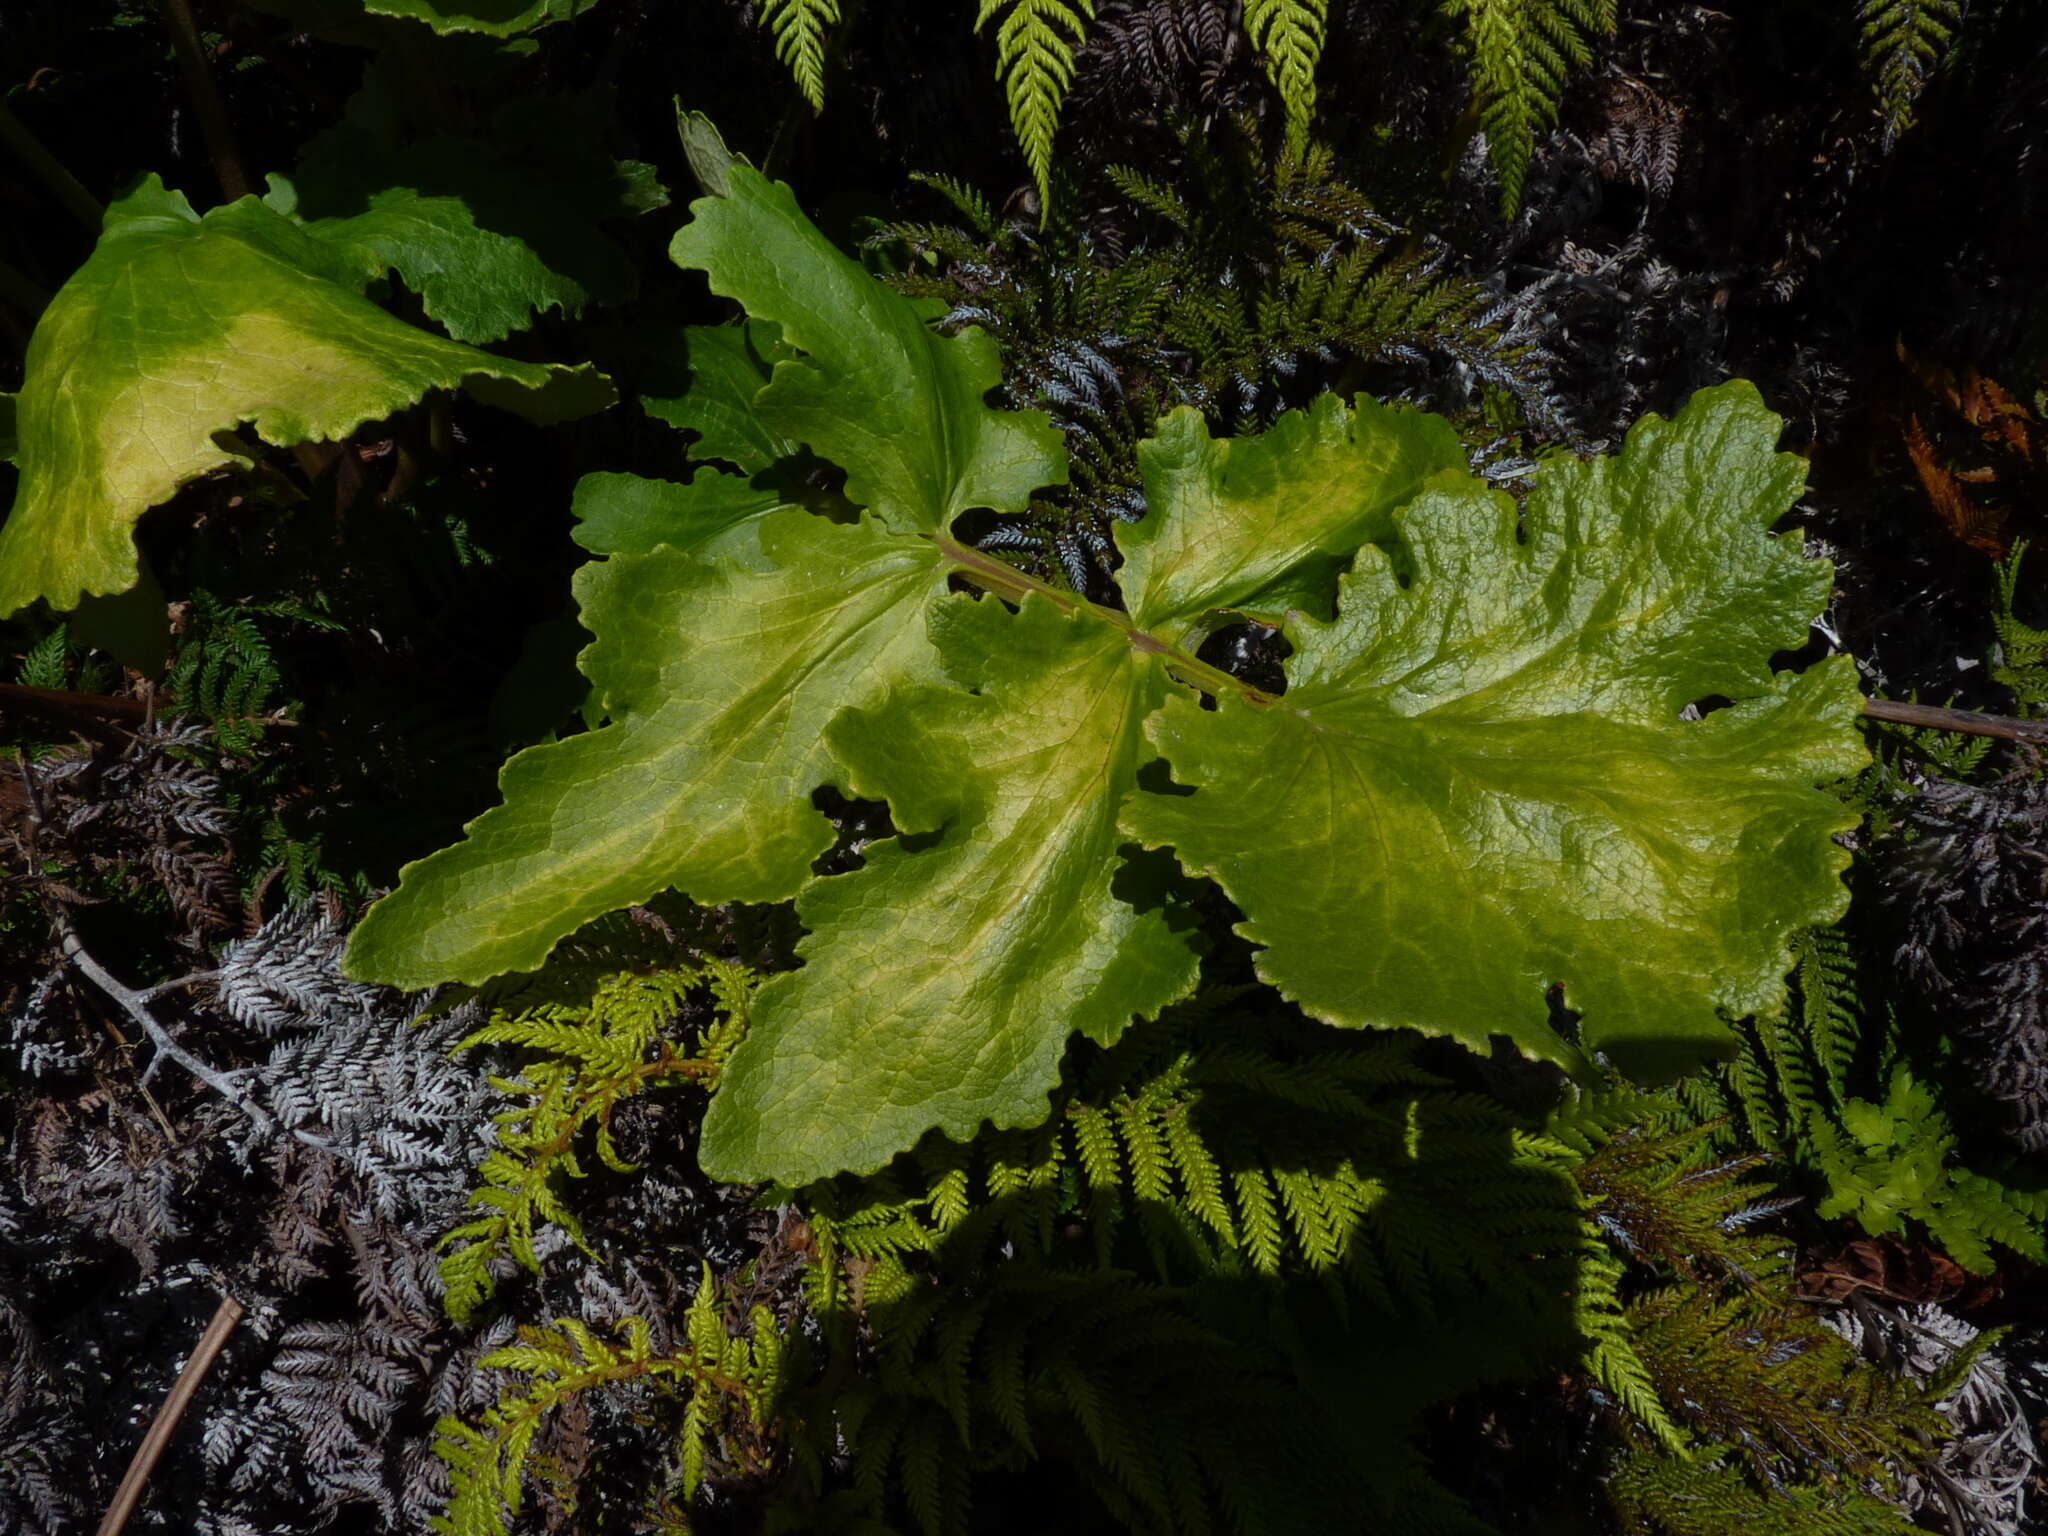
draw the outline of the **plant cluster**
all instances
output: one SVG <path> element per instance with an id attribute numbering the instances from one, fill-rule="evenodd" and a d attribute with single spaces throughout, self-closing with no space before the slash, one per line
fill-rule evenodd
<path id="1" fill-rule="evenodd" d="M 1755 15 L 1595 0 L 989 0 L 958 13 L 850 0 L 655 6 L 634 0 L 38 0 L 0 13 L 1 201 L 0 331 L 0 1528 L 62 1536 L 97 1523 L 218 1295 L 242 1309 L 125 1525 L 209 1534 L 1257 1532 L 2017 1534 L 2041 1511 L 2048 1082 L 2041 882 L 2048 655 L 2034 561 L 2048 328 L 2037 281 L 2046 36 L 2024 5 L 1805 0 Z"/>

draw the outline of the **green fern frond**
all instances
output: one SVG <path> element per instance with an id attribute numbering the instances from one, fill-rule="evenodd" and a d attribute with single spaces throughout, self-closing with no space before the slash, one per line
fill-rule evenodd
<path id="1" fill-rule="evenodd" d="M 978 31 L 1001 14 L 996 34 L 998 77 L 1004 85 L 1014 131 L 1039 191 L 1043 219 L 1052 204 L 1051 166 L 1052 148 L 1062 105 L 1073 78 L 1075 47 L 1086 39 L 1088 23 L 1095 18 L 1094 0 L 982 0 L 974 28 Z"/>
<path id="2" fill-rule="evenodd" d="M 1855 18 L 1860 28 L 1859 53 L 1862 68 L 1877 97 L 1886 149 L 1912 124 L 1914 105 L 1930 77 L 1941 64 L 1963 20 L 1963 0 L 1860 0 Z"/>
<path id="3" fill-rule="evenodd" d="M 70 649 L 67 624 L 59 623 L 26 651 L 16 672 L 15 681 L 22 686 L 49 689 L 63 689 L 70 683 Z"/>
<path id="4" fill-rule="evenodd" d="M 840 0 L 763 0 L 759 22 L 774 35 L 777 60 L 789 68 L 798 86 L 815 111 L 823 110 L 825 41 L 829 30 L 841 20 Z"/>
<path id="5" fill-rule="evenodd" d="M 1802 934 L 1794 943 L 1800 1020 L 1829 1098 L 1838 1105 L 1849 1096 L 1849 1076 L 1860 1039 L 1859 1010 L 1854 963 L 1846 937 L 1834 929 L 1815 929 Z"/>
<path id="6" fill-rule="evenodd" d="M 1519 206 L 1535 137 L 1555 125 L 1559 103 L 1570 72 L 1592 61 L 1591 38 L 1612 34 L 1616 23 L 1616 0 L 1444 0 L 1445 8 L 1464 23 L 1464 46 L 1473 76 L 1474 107 L 1487 136 L 1490 159 L 1500 186 L 1502 216 L 1511 217 Z"/>
<path id="7" fill-rule="evenodd" d="M 2048 630 L 2036 629 L 2018 618 L 2014 611 L 2021 562 L 2029 543 L 2020 539 L 1998 568 L 1998 587 L 1993 619 L 2000 654 L 1991 676 L 2013 693 L 2020 712 L 2030 718 L 2039 718 L 2048 708 Z"/>
<path id="8" fill-rule="evenodd" d="M 1818 1120 L 1808 1128 L 1813 1160 L 1828 1182 L 1829 1193 L 1816 1209 L 1825 1217 L 1853 1216 L 1871 1235 L 1901 1235 L 1909 1221 L 1918 1222 L 1964 1269 L 1988 1274 L 1997 1264 L 1988 1244 L 1995 1241 L 2036 1262 L 2048 1257 L 2048 1195 L 2007 1184 L 1986 1172 L 1956 1166 L 1957 1133 L 1935 1094 L 1902 1063 L 1894 1065 L 1883 1103 L 1851 1098 L 1842 1108 L 1839 1126 Z"/>
<path id="9" fill-rule="evenodd" d="M 1187 204 L 1175 190 L 1164 182 L 1133 167 L 1118 165 L 1105 168 L 1105 175 L 1120 194 L 1135 206 L 1153 214 L 1181 231 L 1191 228 L 1192 218 Z"/>
<path id="10" fill-rule="evenodd" d="M 164 685 L 181 710 L 209 721 L 223 750 L 239 754 L 251 751 L 273 719 L 282 678 L 270 643 L 247 609 L 195 590 L 181 627 L 178 648 Z"/>
<path id="11" fill-rule="evenodd" d="M 1328 0 L 1246 0 L 1243 23 L 1255 49 L 1262 55 L 1269 77 L 1280 94 L 1286 115 L 1286 138 L 1289 154 L 1298 155 L 1306 148 L 1316 101 L 1315 71 L 1325 44 Z"/>
<path id="12" fill-rule="evenodd" d="M 859 1363 L 860 1382 L 831 1410 L 870 1514 L 897 1513 L 905 1529 L 963 1530 L 960 1512 L 932 1467 L 1017 1468 L 1047 1441 L 1069 1448 L 1111 1517 L 1138 1531 L 1330 1529 L 1330 1484 L 1357 1510 L 1372 1502 L 1326 1459 L 1311 1474 L 1294 1460 L 1325 1431 L 1285 1354 L 1255 1353 L 1219 1321 L 1252 1297 L 1253 1312 L 1306 1287 L 1381 1322 L 1454 1314 L 1477 1331 L 1498 1317 L 1478 1297 L 1495 1293 L 1531 1325 L 1517 1345 L 1562 1364 L 1572 1345 L 1558 1308 L 1587 1237 L 1579 1189 L 1526 1145 L 1513 1120 L 1488 1099 L 1460 1093 L 1414 1064 L 1415 1041 L 1338 1039 L 1297 1020 L 1256 1044 L 1249 1023 L 1200 996 L 1192 1007 L 1132 1028 L 1114 1049 L 1083 1055 L 1046 1124 L 1031 1132 L 988 1132 L 962 1148 L 932 1140 L 882 1174 L 803 1191 L 820 1265 L 844 1273 L 807 1283 L 824 1335 Z M 1136 1277 L 1148 1258 L 1165 1285 Z M 1474 1380 L 1490 1370 L 1474 1342 Z"/>
<path id="13" fill-rule="evenodd" d="M 986 196 L 964 180 L 940 173 L 912 172 L 909 179 L 937 190 L 967 222 L 970 230 L 983 240 L 997 239 L 1001 229 L 1001 222 Z"/>
<path id="14" fill-rule="evenodd" d="M 1627 1454 L 1606 1480 L 1606 1493 L 1629 1536 L 1722 1536 L 1735 1529 L 1747 1536 L 1910 1536 L 1921 1529 L 1893 1507 L 1854 1489 L 1804 1483 L 1760 1488 L 1710 1447 L 1705 1454 L 1683 1460 L 1644 1449 Z"/>
<path id="15" fill-rule="evenodd" d="M 752 973 L 730 962 L 709 957 L 694 966 L 652 974 L 620 973 L 599 981 L 580 1004 L 544 998 L 513 1011 L 499 1010 L 452 1049 L 457 1052 L 495 1044 L 545 1053 L 514 1077 L 490 1076 L 492 1087 L 521 1101 L 493 1118 L 499 1145 L 479 1165 L 480 1186 L 469 1200 L 483 1215 L 443 1235 L 440 1271 L 449 1315 L 465 1324 L 495 1289 L 495 1265 L 503 1252 L 533 1271 L 540 1266 L 532 1240 L 538 1224 L 554 1224 L 588 1252 L 581 1226 L 561 1197 L 562 1182 L 585 1177 L 576 1149 L 587 1130 L 601 1163 L 617 1172 L 631 1171 L 612 1139 L 610 1121 L 619 1102 L 671 1081 L 690 1082 L 709 1091 L 745 1030 Z M 716 1012 L 690 1052 L 680 1051 L 664 1037 L 689 999 L 707 991 Z"/>
<path id="16" fill-rule="evenodd" d="M 580 1394 L 640 1380 L 686 1396 L 680 1436 L 684 1499 L 695 1498 L 712 1454 L 749 1459 L 749 1451 L 727 1435 L 737 1421 L 748 1425 L 750 1443 L 770 1436 L 788 1347 L 765 1307 L 752 1310 L 745 1333 L 729 1333 L 721 1319 L 718 1289 L 706 1265 L 688 1311 L 687 1338 L 680 1352 L 663 1356 L 653 1348 L 649 1323 L 635 1316 L 624 1319 L 615 1340 L 606 1340 L 575 1318 L 558 1319 L 550 1328 L 522 1328 L 517 1342 L 484 1355 L 479 1368 L 507 1371 L 529 1379 L 510 1390 L 474 1424 L 449 1415 L 436 1422 L 434 1451 L 450 1470 L 451 1500 L 430 1527 L 444 1536 L 505 1536 L 522 1500 L 523 1485 L 541 1469 L 533 1447 L 549 1416 Z"/>
<path id="17" fill-rule="evenodd" d="M 1621 1297 L 1625 1266 L 1618 1255 L 1604 1245 L 1590 1244 L 1582 1258 L 1578 1290 L 1574 1303 L 1575 1323 L 1586 1342 L 1587 1373 L 1610 1394 L 1621 1410 L 1635 1419 L 1659 1446 L 1676 1455 L 1688 1454 L 1692 1444 L 1660 1400 L 1650 1369 L 1637 1349 Z"/>

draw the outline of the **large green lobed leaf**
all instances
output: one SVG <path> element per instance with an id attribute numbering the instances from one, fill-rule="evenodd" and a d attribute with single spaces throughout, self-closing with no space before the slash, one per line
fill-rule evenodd
<path id="1" fill-rule="evenodd" d="M 1584 1039 L 1655 1073 L 1727 1045 L 1722 1015 L 1768 1007 L 1781 998 L 1790 930 L 1841 915 L 1847 854 L 1831 840 L 1857 818 L 1821 786 L 1863 766 L 1854 664 L 1836 657 L 1799 676 L 1772 674 L 1772 653 L 1800 645 L 1827 595 L 1828 567 L 1804 558 L 1796 535 L 1768 534 L 1800 488 L 1799 461 L 1772 451 L 1779 424 L 1745 383 L 1703 392 L 1674 420 L 1645 419 L 1618 458 L 1546 465 L 1519 530 L 1514 502 L 1471 481 L 1443 480 L 1393 519 L 1414 574 L 1405 584 L 1380 549 L 1362 549 L 1331 624 L 1295 616 L 1286 695 L 1266 709 L 1225 697 L 1213 713 L 1170 699 L 1149 732 L 1189 796 L 1140 796 L 1129 805 L 1127 830 L 1219 881 L 1244 912 L 1263 978 L 1332 1024 L 1417 1027 L 1481 1047 L 1500 1034 L 1528 1053 L 1571 1064 L 1578 1053 L 1551 1028 L 1550 989 L 1584 1017 Z M 1168 516 L 1194 472 L 1187 470 L 1153 487 Z M 1736 702 L 1697 721 L 1680 719 L 1685 706 L 1717 695 Z"/>
<path id="2" fill-rule="evenodd" d="M 779 362 L 748 405 L 745 356 L 712 368 L 716 449 L 746 463 L 762 445 L 827 444 L 873 511 L 850 527 L 797 508 L 766 472 L 747 481 L 701 469 L 687 486 L 600 476 L 579 491 L 586 547 L 616 553 L 578 579 L 583 623 L 598 637 L 582 661 L 610 723 L 593 733 L 522 752 L 503 771 L 504 804 L 472 824 L 464 842 L 410 866 L 354 934 L 346 959 L 352 975 L 410 986 L 531 968 L 581 923 L 672 886 L 703 902 L 784 900 L 798 893 L 835 834 L 810 797 L 837 774 L 825 727 L 840 710 L 878 704 L 899 684 L 940 680 L 925 621 L 934 606 L 968 601 L 945 591 L 949 569 L 935 535 L 966 505 L 1016 510 L 1035 488 L 1064 478 L 1064 450 L 1043 417 L 990 409 L 982 398 L 999 381 L 991 344 L 978 334 L 948 340 L 930 331 L 917 310 L 832 247 L 797 211 L 789 190 L 735 163 L 725 196 L 700 200 L 676 246 L 678 259 L 708 264 L 715 286 L 743 292 L 782 328 L 753 333 Z"/>
<path id="3" fill-rule="evenodd" d="M 17 412 L 20 491 L 0 535 L 0 615 L 41 597 L 66 610 L 86 594 L 119 593 L 138 579 L 131 529 L 141 514 L 191 480 L 238 457 L 215 438 L 246 423 L 273 445 L 336 438 L 438 390 L 466 385 L 543 420 L 581 413 L 608 403 L 610 391 L 592 372 L 503 359 L 401 322 L 360 295 L 361 275 L 346 257 L 253 197 L 200 216 L 153 177 L 111 209 L 96 250 L 51 301 L 31 340 Z"/>
<path id="4" fill-rule="evenodd" d="M 412 986 L 532 966 L 583 921 L 672 885 L 703 901 L 799 899 L 802 967 L 765 987 L 705 1124 L 702 1159 L 721 1178 L 795 1183 L 881 1164 L 925 1135 L 1035 1120 L 1075 1032 L 1103 1042 L 1192 986 L 1196 951 L 1161 890 L 1162 848 L 1231 894 L 1269 982 L 1332 1024 L 1412 1027 L 1578 1064 L 1580 1044 L 1552 1027 L 1555 990 L 1583 1017 L 1582 1041 L 1644 1071 L 1695 1059 L 1727 1040 L 1724 1016 L 1772 1005 L 1782 993 L 1787 933 L 1841 911 L 1844 807 L 1822 787 L 1861 765 L 1854 669 L 1843 659 L 1780 675 L 1773 655 L 1801 644 L 1827 593 L 1829 571 L 1769 528 L 1798 492 L 1799 464 L 1773 450 L 1777 424 L 1746 385 L 1703 392 L 1676 420 L 1643 422 L 1616 459 L 1547 464 L 1525 510 L 1466 476 L 1449 427 L 1415 412 L 1324 400 L 1259 437 L 1215 442 L 1193 413 L 1176 413 L 1140 451 L 1151 514 L 1124 534 L 1126 614 L 1050 592 L 946 537 L 953 515 L 977 504 L 1013 511 L 1064 467 L 1044 421 L 988 408 L 995 358 L 978 334 L 946 339 L 804 222 L 786 190 L 735 162 L 673 249 L 748 307 L 756 328 L 691 338 L 698 397 L 664 398 L 661 411 L 751 478 L 701 467 L 688 485 L 593 475 L 578 492 L 583 542 L 608 557 L 578 580 L 601 729 L 514 758 L 504 798 L 458 845 L 412 867 L 351 941 L 351 973 Z M 1185 649 L 1235 613 L 1283 621 L 1293 647 L 1285 695 L 1270 700 L 1197 663 Z M 887 802 L 902 836 L 870 846 L 853 874 L 809 876 L 833 834 L 810 797 L 825 784 Z M 858 513 L 804 508 L 798 445 L 840 466 Z M 1163 755 L 1175 792 L 1139 789 L 1139 768 Z M 959 571 L 1019 604 L 949 591 Z"/>
<path id="5" fill-rule="evenodd" d="M 373 15 L 410 18 L 426 24 L 436 35 L 469 32 L 504 38 L 551 23 L 572 19 L 595 6 L 597 0 L 360 0 L 363 9 Z"/>
<path id="6" fill-rule="evenodd" d="M 1015 1127 L 1041 1119 L 1066 1044 L 1076 1032 L 1103 1043 L 1193 987 L 1197 955 L 1158 891 L 1157 861 L 1130 861 L 1118 816 L 1136 790 L 1145 721 L 1170 693 L 1197 708 L 1193 691 L 1169 683 L 1160 637 L 1198 634 L 1212 609 L 1287 590 L 1327 608 L 1335 583 L 1333 557 L 1364 538 L 1393 536 L 1392 509 L 1463 456 L 1443 422 L 1366 402 L 1355 410 L 1329 399 L 1259 438 L 1213 443 L 1194 411 L 1176 413 L 1140 452 L 1155 490 L 1155 511 L 1127 542 L 1135 635 L 1110 613 L 1028 592 L 1014 617 L 995 599 L 933 610 L 935 638 L 956 687 L 895 687 L 881 706 L 844 711 L 827 732 L 844 789 L 886 802 L 906 838 L 872 847 L 860 872 L 811 884 L 799 899 L 802 969 L 767 986 L 706 1121 L 701 1154 L 707 1169 L 726 1177 L 800 1183 L 844 1169 L 872 1170 L 934 1128 L 964 1138 L 985 1121 Z"/>
<path id="7" fill-rule="evenodd" d="M 692 221 L 673 238 L 671 253 L 678 265 L 705 269 L 714 291 L 739 300 L 754 319 L 779 322 L 783 342 L 803 355 L 778 362 L 755 407 L 764 422 L 847 471 L 846 496 L 898 531 L 937 533 L 968 508 L 1020 509 L 1034 489 L 1065 479 L 1065 455 L 1058 434 L 1041 415 L 988 410 L 983 398 L 1002 382 L 996 345 L 979 329 L 943 338 L 926 324 L 937 306 L 904 300 L 839 251 L 800 212 L 789 188 L 738 162 L 727 168 L 729 193 L 692 203 Z"/>
<path id="8" fill-rule="evenodd" d="M 773 979 L 755 999 L 748 1040 L 735 1056 L 705 1120 L 700 1159 L 715 1177 L 803 1184 L 844 1169 L 869 1172 L 934 1128 L 964 1140 L 986 1120 L 1005 1127 L 1041 1121 L 1066 1043 L 1076 1031 L 1104 1044 L 1194 987 L 1198 954 L 1142 871 L 1123 865 L 1117 815 L 1144 755 L 1141 725 L 1166 690 L 1157 659 L 1134 650 L 1117 629 L 1030 595 L 1014 616 L 993 599 L 943 609 L 939 641 L 949 672 L 974 687 L 899 686 L 878 707 L 843 711 L 830 726 L 830 744 L 853 794 L 886 800 L 905 838 L 871 845 L 860 871 L 810 884 L 797 909 L 811 936 L 800 946 L 803 968 Z"/>
<path id="9" fill-rule="evenodd" d="M 809 797 L 836 772 L 823 733 L 841 707 L 877 701 L 898 680 L 936 680 L 940 674 L 925 632 L 926 609 L 947 599 L 945 566 L 930 543 L 783 508 L 752 526 L 759 552 L 753 559 L 703 558 L 665 545 L 584 567 L 575 585 L 583 623 L 598 637 L 580 661 L 611 722 L 595 731 L 521 752 L 501 774 L 504 803 L 471 824 L 463 841 L 405 869 L 399 890 L 372 908 L 352 937 L 346 960 L 351 974 L 414 988 L 449 979 L 471 982 L 538 966 L 557 942 L 589 920 L 675 887 L 704 902 L 782 900 L 795 893 L 835 834 Z"/>

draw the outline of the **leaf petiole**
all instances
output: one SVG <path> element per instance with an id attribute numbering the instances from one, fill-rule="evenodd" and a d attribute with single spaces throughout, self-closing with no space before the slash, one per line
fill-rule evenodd
<path id="1" fill-rule="evenodd" d="M 1200 691 L 1213 695 L 1232 693 L 1257 706 L 1271 705 L 1275 696 L 1199 659 L 1188 652 L 1138 627 L 1126 612 L 1092 602 L 1034 577 L 987 553 L 942 534 L 934 540 L 958 573 L 987 592 L 1014 600 L 1034 591 L 1067 612 L 1083 611 L 1125 632 L 1134 650 L 1160 655 L 1169 669 Z"/>

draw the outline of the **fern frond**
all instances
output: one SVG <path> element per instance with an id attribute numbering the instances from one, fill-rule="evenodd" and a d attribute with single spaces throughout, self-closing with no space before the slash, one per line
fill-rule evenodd
<path id="1" fill-rule="evenodd" d="M 1963 20 L 1963 0 L 1861 0 L 1855 17 L 1860 30 L 1859 51 L 1861 66 L 1877 97 L 1887 150 L 1912 123 L 1914 105 L 1932 74 L 1940 66 Z"/>
<path id="2" fill-rule="evenodd" d="M 1800 1020 L 1830 1100 L 1838 1106 L 1849 1096 L 1848 1078 L 1860 1037 L 1854 964 L 1846 937 L 1834 929 L 1815 929 L 1802 935 L 1794 941 Z"/>
<path id="3" fill-rule="evenodd" d="M 25 652 L 14 679 L 21 685 L 35 688 L 64 689 L 70 681 L 70 652 L 67 624 L 59 623 Z"/>
<path id="4" fill-rule="evenodd" d="M 841 18 L 840 0 L 763 0 L 759 22 L 774 35 L 777 60 L 789 68 L 798 86 L 815 111 L 823 110 L 824 86 L 824 52 L 827 33 Z"/>
<path id="5" fill-rule="evenodd" d="M 1591 1244 L 1581 1262 L 1579 1288 L 1574 1303 L 1575 1323 L 1586 1342 L 1586 1367 L 1592 1378 L 1611 1394 L 1620 1410 L 1632 1417 L 1666 1450 L 1681 1455 L 1690 1450 L 1690 1441 L 1660 1400 L 1649 1368 L 1636 1347 L 1620 1295 L 1625 1266 L 1605 1245 Z"/>
<path id="6" fill-rule="evenodd" d="M 1298 155 L 1306 148 L 1316 100 L 1315 71 L 1325 44 L 1328 0 L 1246 0 L 1243 22 L 1251 41 L 1264 60 L 1269 77 L 1280 94 L 1286 115 L 1286 141 L 1290 154 Z"/>
<path id="7" fill-rule="evenodd" d="M 582 1228 L 561 1197 L 562 1182 L 585 1177 L 576 1149 L 587 1131 L 600 1162 L 617 1172 L 632 1171 L 612 1140 L 610 1120 L 620 1102 L 666 1083 L 681 1080 L 709 1090 L 745 1029 L 750 972 L 727 961 L 709 957 L 696 965 L 647 975 L 627 971 L 598 981 L 583 1003 L 556 1001 L 542 988 L 541 1000 L 511 1011 L 500 1009 L 453 1048 L 458 1052 L 485 1046 L 512 1046 L 546 1054 L 513 1077 L 490 1076 L 492 1087 L 521 1102 L 493 1117 L 498 1145 L 479 1165 L 480 1186 L 469 1200 L 483 1215 L 443 1235 L 440 1272 L 449 1313 L 457 1322 L 467 1322 L 494 1290 L 497 1259 L 504 1252 L 531 1271 L 540 1268 L 532 1237 L 540 1224 L 553 1224 L 588 1252 Z M 718 1012 L 687 1053 L 662 1037 L 690 998 L 707 991 Z"/>
<path id="8" fill-rule="evenodd" d="M 247 609 L 221 600 L 202 589 L 194 592 L 182 627 L 178 650 L 164 684 L 181 710 L 211 722 L 220 746 L 229 752 L 246 753 L 254 747 L 273 718 L 281 677 L 270 643 Z"/>
<path id="9" fill-rule="evenodd" d="M 937 190 L 967 222 L 972 232 L 984 240 L 995 240 L 1001 231 L 1001 222 L 986 196 L 962 179 L 938 173 L 913 172 L 909 179 Z"/>
<path id="10" fill-rule="evenodd" d="M 1555 125 L 1558 107 L 1570 71 L 1592 61 L 1590 38 L 1611 34 L 1616 24 L 1616 0 L 1444 0 L 1445 8 L 1463 21 L 1465 47 L 1473 77 L 1474 105 L 1487 136 L 1489 156 L 1499 183 L 1502 216 L 1511 217 L 1519 207 L 1535 137 Z"/>
<path id="11" fill-rule="evenodd" d="M 1726 1448 L 1711 1448 L 1699 1456 L 1683 1460 L 1643 1450 L 1626 1455 L 1606 1481 L 1607 1494 L 1626 1531 L 1664 1536 L 1724 1536 L 1733 1529 L 1751 1536 L 1910 1536 L 1921 1529 L 1893 1507 L 1856 1490 L 1806 1484 L 1759 1488 L 1715 1452 Z"/>
<path id="12" fill-rule="evenodd" d="M 729 1334 L 720 1318 L 718 1289 L 707 1264 L 688 1310 L 687 1343 L 682 1352 L 665 1356 L 653 1349 L 649 1323 L 629 1316 L 609 1341 L 575 1318 L 560 1318 L 549 1328 L 522 1328 L 518 1342 L 485 1354 L 479 1368 L 503 1370 L 529 1379 L 511 1389 L 474 1424 L 450 1415 L 436 1422 L 434 1451 L 450 1470 L 451 1497 L 443 1513 L 430 1524 L 444 1536 L 505 1536 L 520 1507 L 524 1482 L 542 1470 L 532 1448 L 548 1417 L 580 1394 L 635 1381 L 649 1382 L 686 1397 L 680 1434 L 684 1497 L 696 1496 L 712 1451 L 726 1452 L 726 1429 L 740 1419 L 757 1439 L 769 1435 L 786 1344 L 766 1308 L 751 1311 L 748 1334 Z"/>
<path id="13" fill-rule="evenodd" d="M 2019 540 L 1998 568 L 1998 586 L 1993 621 L 1999 649 L 1998 664 L 1991 673 L 1996 681 L 2013 692 L 2019 710 L 2030 718 L 2039 718 L 2048 707 L 2048 632 L 2024 623 L 2014 612 L 2021 560 L 2027 551 L 2029 541 Z"/>
<path id="14" fill-rule="evenodd" d="M 1073 78 L 1075 47 L 1086 39 L 1088 23 L 1095 18 L 1094 0 L 983 0 L 974 26 L 977 31 L 1001 14 L 996 34 L 998 77 L 1004 85 L 1014 131 L 1038 189 L 1043 217 L 1049 214 L 1052 201 L 1051 169 L 1052 149 L 1062 105 Z"/>

